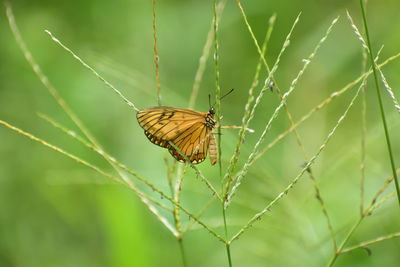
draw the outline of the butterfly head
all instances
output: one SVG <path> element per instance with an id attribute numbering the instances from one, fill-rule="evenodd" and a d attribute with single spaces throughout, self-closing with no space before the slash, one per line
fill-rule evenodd
<path id="1" fill-rule="evenodd" d="M 215 114 L 215 110 L 214 107 L 212 107 L 210 108 L 208 113 L 212 116 L 216 115 Z"/>
<path id="2" fill-rule="evenodd" d="M 209 94 L 208 96 L 209 100 L 209 104 L 210 108 L 208 114 L 212 117 L 214 117 L 215 113 L 215 109 L 214 108 L 215 102 L 214 105 L 211 105 L 211 95 Z M 218 99 L 221 100 L 228 95 L 233 92 L 234 89 L 231 89 L 230 91 Z"/>

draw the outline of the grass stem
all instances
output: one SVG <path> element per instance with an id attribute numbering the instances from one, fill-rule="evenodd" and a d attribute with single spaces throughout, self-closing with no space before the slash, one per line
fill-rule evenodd
<path id="1" fill-rule="evenodd" d="M 370 40 L 369 32 L 367 22 L 363 0 L 360 0 L 360 3 L 363 20 L 369 52 L 369 55 L 372 67 L 375 84 L 380 111 L 382 119 L 383 126 L 390 160 L 391 167 L 395 183 L 398 201 L 400 207 L 400 188 L 396 171 L 392 149 L 390 138 L 385 115 L 383 106 L 381 93 L 380 91 L 377 73 L 376 66 L 374 59 L 372 47 Z"/>
<path id="2" fill-rule="evenodd" d="M 187 267 L 188 265 L 187 263 L 185 251 L 183 243 L 183 238 L 178 238 L 178 242 L 181 254 L 182 260 L 182 265 L 183 267 Z"/>
<path id="3" fill-rule="evenodd" d="M 221 158 L 222 154 L 221 143 L 221 113 L 222 115 L 221 108 L 221 96 L 219 68 L 219 51 L 218 30 L 218 26 L 219 20 L 217 11 L 218 7 L 217 0 L 214 0 L 213 7 L 213 18 L 214 40 L 214 57 L 215 79 L 215 104 L 216 110 L 217 132 L 218 137 L 217 139 L 218 159 L 219 175 L 221 183 L 222 192 L 222 196 L 224 196 L 224 187 L 222 173 L 222 162 Z M 223 197 L 221 201 L 222 205 L 222 214 L 224 226 L 225 238 L 226 240 L 228 234 L 227 230 L 227 226 L 226 213 L 224 206 L 225 198 Z M 230 249 L 228 243 L 224 243 L 226 244 L 227 255 L 229 267 L 232 267 L 232 263 Z"/>
<path id="4" fill-rule="evenodd" d="M 358 227 L 362 221 L 364 217 L 365 216 L 361 216 L 359 219 L 353 226 L 347 234 L 343 241 L 342 242 L 339 246 L 336 252 L 330 260 L 327 265 L 328 267 L 333 266 L 333 265 L 337 259 L 337 258 L 340 254 L 340 252 L 344 246 L 347 242 L 354 232 Z"/>
<path id="5" fill-rule="evenodd" d="M 161 105 L 161 88 L 159 70 L 159 56 L 157 46 L 157 32 L 156 13 L 156 0 L 152 0 L 152 14 L 153 34 L 153 44 L 154 42 L 153 48 L 153 52 L 155 68 L 156 82 L 156 88 L 157 102 L 160 107 Z"/>

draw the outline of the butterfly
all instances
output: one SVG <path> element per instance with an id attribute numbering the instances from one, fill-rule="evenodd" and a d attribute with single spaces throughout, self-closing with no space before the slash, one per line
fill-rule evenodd
<path id="1" fill-rule="evenodd" d="M 217 161 L 217 155 L 216 142 L 213 133 L 216 123 L 214 118 L 215 112 L 212 106 L 207 113 L 195 111 L 190 109 L 178 108 L 163 106 L 148 108 L 138 111 L 136 116 L 139 124 L 144 130 L 146 137 L 153 143 L 168 150 L 173 157 L 178 161 L 183 163 L 188 160 L 193 164 L 198 164 L 204 161 L 208 152 L 210 155 L 210 160 L 213 166 Z"/>

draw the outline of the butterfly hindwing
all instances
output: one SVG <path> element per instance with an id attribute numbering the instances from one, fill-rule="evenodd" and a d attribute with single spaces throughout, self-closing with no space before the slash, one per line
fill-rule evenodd
<path id="1" fill-rule="evenodd" d="M 182 154 L 192 162 L 190 163 L 196 164 L 201 163 L 206 158 L 209 144 L 209 136 L 210 130 L 202 123 L 196 123 L 190 127 L 184 132 L 171 141 L 177 149 L 173 147 L 169 148 L 170 153 L 179 161 L 184 162 L 184 157 L 180 154 Z"/>

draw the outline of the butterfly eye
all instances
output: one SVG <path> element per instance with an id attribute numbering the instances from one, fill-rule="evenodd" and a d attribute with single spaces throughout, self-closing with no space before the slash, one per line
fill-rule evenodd
<path id="1" fill-rule="evenodd" d="M 210 107 L 209 113 L 212 115 L 216 114 L 215 113 L 215 111 L 213 107 L 211 109 Z"/>

